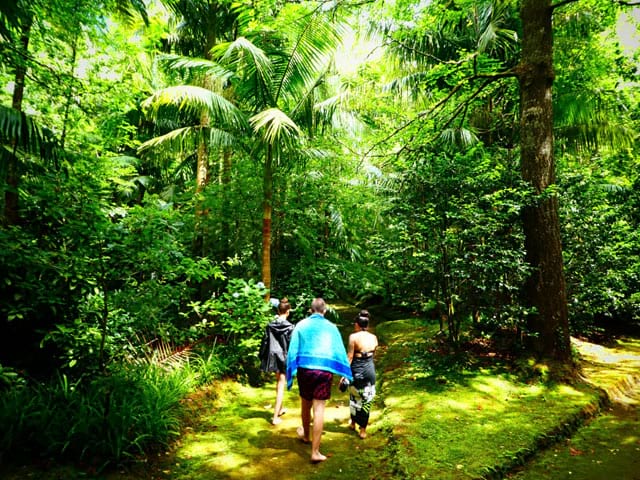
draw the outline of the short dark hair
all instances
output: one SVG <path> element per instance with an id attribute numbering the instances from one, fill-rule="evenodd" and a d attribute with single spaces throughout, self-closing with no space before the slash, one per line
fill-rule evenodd
<path id="1" fill-rule="evenodd" d="M 284 297 L 286 298 L 281 299 L 278 305 L 278 312 L 279 314 L 283 314 L 287 312 L 291 309 L 291 306 L 288 300 L 288 298 Z"/>

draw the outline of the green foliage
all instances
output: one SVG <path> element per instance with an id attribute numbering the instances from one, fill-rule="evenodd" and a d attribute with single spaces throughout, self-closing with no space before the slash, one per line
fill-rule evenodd
<path id="1" fill-rule="evenodd" d="M 229 369 L 226 373 L 237 373 L 251 376 L 255 375 L 257 354 L 266 323 L 272 319 L 273 313 L 270 303 L 264 301 L 266 291 L 262 285 L 252 280 L 231 279 L 228 283 L 224 292 L 218 296 L 213 296 L 204 302 L 194 302 L 189 305 L 198 318 L 198 322 L 192 327 L 191 332 L 201 331 L 200 335 L 207 333 L 216 337 L 219 352 L 218 356 L 225 359 L 224 363 Z"/>
<path id="2" fill-rule="evenodd" d="M 138 367 L 131 365 L 85 382 L 71 382 L 64 374 L 47 383 L 15 386 L 0 395 L 0 451 L 15 458 L 65 458 L 90 462 L 94 467 L 101 468 L 110 463 L 118 464 L 149 449 L 162 447 L 178 435 L 182 410 L 180 400 L 197 384 L 198 376 L 192 368 L 182 368 L 168 371 L 155 365 L 149 364 Z"/>
<path id="3" fill-rule="evenodd" d="M 518 292 L 527 271 L 524 260 L 522 231 L 513 227 L 526 200 L 526 191 L 514 180 L 507 161 L 496 154 L 492 157 L 484 149 L 476 148 L 463 154 L 433 153 L 426 151 L 414 157 L 413 167 L 407 170 L 399 182 L 402 195 L 396 198 L 389 211 L 395 221 L 389 225 L 392 234 L 378 240 L 388 274 L 393 276 L 394 303 L 427 311 L 435 318 L 446 318 L 450 339 L 459 340 L 461 322 L 469 316 L 494 328 L 521 326 L 522 311 L 518 299 Z"/>
<path id="4" fill-rule="evenodd" d="M 21 376 L 19 372 L 14 369 L 10 367 L 6 367 L 0 364 L 0 392 L 5 390 L 7 388 L 12 388 L 25 383 L 25 379 Z"/>
<path id="5" fill-rule="evenodd" d="M 571 297 L 572 327 L 574 333 L 588 334 L 604 330 L 625 330 L 640 322 L 640 307 L 636 293 L 640 287 L 640 275 L 638 221 L 633 210 L 628 209 L 634 191 L 625 179 L 608 174 L 604 168 L 597 173 L 586 171 L 575 164 L 571 171 L 563 174 L 562 181 L 566 191 L 563 213 L 565 260 L 568 290 Z"/>

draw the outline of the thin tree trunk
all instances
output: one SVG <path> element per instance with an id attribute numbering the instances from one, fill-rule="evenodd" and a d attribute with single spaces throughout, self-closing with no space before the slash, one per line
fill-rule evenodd
<path id="1" fill-rule="evenodd" d="M 555 182 L 552 96 L 552 85 L 554 78 L 552 59 L 553 46 L 552 27 L 552 9 L 550 0 L 523 0 L 521 7 L 521 18 L 523 25 L 522 59 L 519 69 L 519 77 L 521 96 L 521 167 L 523 179 L 530 183 L 538 197 L 535 203 L 524 210 L 523 221 L 525 238 L 526 260 L 534 268 L 525 288 L 526 301 L 537 310 L 527 317 L 533 350 L 540 355 L 565 361 L 570 358 L 570 343 L 568 327 L 568 316 L 558 213 L 558 199 L 547 191 Z"/>
<path id="2" fill-rule="evenodd" d="M 221 237 L 220 241 L 222 246 L 221 256 L 224 260 L 231 256 L 231 218 L 229 217 L 230 207 L 230 194 L 231 176 L 233 152 L 230 148 L 225 148 L 222 154 L 222 162 L 220 179 L 222 200 L 222 211 L 220 212 L 221 222 Z"/>
<path id="3" fill-rule="evenodd" d="M 72 50 L 72 54 L 69 71 L 70 84 L 67 91 L 65 109 L 63 119 L 63 126 L 60 143 L 61 143 L 61 148 L 64 149 L 71 106 L 73 99 L 74 88 L 73 84 L 74 80 L 74 74 L 77 58 L 77 46 L 78 36 L 77 33 L 74 37 L 73 42 L 71 46 Z"/>
<path id="4" fill-rule="evenodd" d="M 272 155 L 272 146 L 268 145 L 264 168 L 263 191 L 263 221 L 262 244 L 262 281 L 268 291 L 271 287 L 271 236 L 272 214 L 273 184 Z"/>
<path id="5" fill-rule="evenodd" d="M 208 183 L 209 175 L 209 150 L 208 145 L 204 137 L 204 133 L 207 129 L 209 118 L 207 113 L 202 113 L 200 122 L 201 128 L 201 137 L 198 144 L 197 151 L 196 182 L 195 232 L 194 233 L 194 253 L 199 256 L 204 255 L 204 243 L 203 223 L 206 212 L 202 205 L 203 201 L 201 197 L 205 188 Z"/>
<path id="6" fill-rule="evenodd" d="M 16 225 L 19 221 L 19 201 L 18 190 L 20 178 L 17 154 L 16 156 L 18 139 L 14 138 L 12 142 L 12 154 L 8 156 L 6 171 L 5 207 L 4 214 L 5 222 L 9 225 Z M 24 94 L 27 65 L 19 62 L 16 67 L 15 74 L 14 88 L 12 100 L 12 108 L 21 113 Z M 20 48 L 24 56 L 22 61 L 26 61 L 32 23 L 32 18 L 30 18 L 23 26 L 20 38 Z"/>
<path id="7" fill-rule="evenodd" d="M 209 141 L 206 135 L 210 127 L 210 119 L 209 112 L 205 110 L 200 114 L 200 126 L 201 132 L 197 149 L 196 184 L 195 230 L 194 235 L 194 251 L 196 255 L 205 256 L 206 252 L 203 228 L 203 222 L 208 212 L 202 206 L 203 199 L 202 193 L 208 184 L 210 175 L 209 152 Z M 207 33 L 207 37 L 204 53 L 205 59 L 211 60 L 211 50 L 216 42 L 216 32 L 214 24 Z M 202 81 L 202 86 L 207 89 L 211 89 L 213 82 L 210 76 L 205 75 Z"/>

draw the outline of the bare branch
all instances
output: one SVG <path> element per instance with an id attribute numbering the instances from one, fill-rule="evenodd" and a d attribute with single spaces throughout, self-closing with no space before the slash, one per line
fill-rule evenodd
<path id="1" fill-rule="evenodd" d="M 480 79 L 485 79 L 485 82 L 475 91 L 470 100 L 474 98 L 485 88 L 490 84 L 500 79 L 518 76 L 517 70 L 512 69 L 507 71 L 494 74 L 478 74 L 467 78 L 458 83 L 446 96 L 429 109 L 418 113 L 415 117 L 406 122 L 388 135 L 373 145 L 363 154 L 366 158 L 376 148 L 380 145 L 388 141 L 413 124 L 427 116 L 435 113 L 439 110 L 460 90 L 466 85 Z M 460 110 L 466 102 L 456 107 L 456 110 L 447 123 L 448 124 L 459 114 Z"/>
<path id="2" fill-rule="evenodd" d="M 444 60 L 439 58 L 434 55 L 424 51 L 419 50 L 416 48 L 408 45 L 404 42 L 391 38 L 388 44 L 396 44 L 405 50 L 410 51 L 416 54 L 421 55 L 434 61 L 439 64 L 457 65 L 461 65 L 468 62 L 468 57 L 458 61 L 448 60 Z M 478 55 L 475 53 L 471 56 L 475 57 Z"/>

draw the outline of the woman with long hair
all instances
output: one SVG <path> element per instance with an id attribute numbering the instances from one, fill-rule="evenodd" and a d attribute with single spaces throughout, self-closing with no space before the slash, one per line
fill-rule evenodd
<path id="1" fill-rule="evenodd" d="M 368 424 L 371 407 L 376 392 L 375 388 L 376 376 L 374 361 L 374 353 L 378 345 L 378 340 L 376 336 L 368 331 L 370 320 L 370 316 L 368 310 L 361 310 L 354 321 L 354 332 L 350 334 L 347 355 L 351 365 L 353 380 L 349 387 L 350 401 L 350 427 L 353 431 L 359 425 L 359 435 L 362 439 L 366 438 L 366 429 Z"/>

